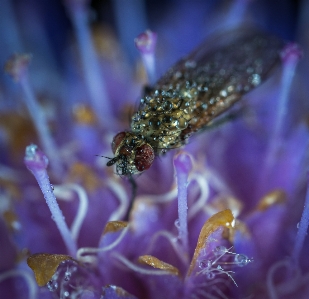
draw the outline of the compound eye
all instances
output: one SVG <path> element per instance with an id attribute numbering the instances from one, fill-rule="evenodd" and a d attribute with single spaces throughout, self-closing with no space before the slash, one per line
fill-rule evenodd
<path id="1" fill-rule="evenodd" d="M 122 141 L 125 137 L 126 136 L 126 132 L 121 132 L 119 133 L 114 137 L 111 145 L 113 153 L 115 154 L 116 151 Z"/>
<path id="2" fill-rule="evenodd" d="M 134 163 L 138 171 L 140 171 L 140 172 L 148 169 L 152 165 L 154 158 L 155 157 L 153 148 L 149 145 L 148 144 L 144 144 L 136 149 L 136 151 Z"/>

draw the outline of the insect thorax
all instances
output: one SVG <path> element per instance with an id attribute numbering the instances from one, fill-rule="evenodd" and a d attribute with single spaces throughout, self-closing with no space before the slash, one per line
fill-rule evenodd
<path id="1" fill-rule="evenodd" d="M 174 86 L 171 88 L 162 89 L 157 89 L 145 96 L 142 100 L 138 111 L 133 115 L 131 125 L 132 131 L 144 136 L 155 150 L 172 148 L 181 146 L 184 142 L 181 137 L 181 132 L 187 128 L 190 122 L 194 121 L 194 110 L 196 109 L 198 92 L 196 88 L 189 89 L 181 86 Z"/>

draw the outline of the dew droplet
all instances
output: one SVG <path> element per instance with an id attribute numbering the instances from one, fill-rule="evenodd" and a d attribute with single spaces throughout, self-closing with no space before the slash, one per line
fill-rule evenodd
<path id="1" fill-rule="evenodd" d="M 199 262 L 199 268 L 204 269 L 210 269 L 212 266 L 212 262 L 213 261 L 204 259 L 200 261 Z"/>
<path id="2" fill-rule="evenodd" d="M 180 227 L 180 223 L 179 219 L 176 219 L 174 223 L 174 224 L 178 230 Z"/>
<path id="3" fill-rule="evenodd" d="M 70 295 L 71 294 L 67 291 L 64 292 L 64 297 L 69 297 Z"/>
<path id="4" fill-rule="evenodd" d="M 224 246 L 216 246 L 213 250 L 213 252 L 215 256 L 219 256 L 224 254 L 228 252 L 228 249 Z"/>
<path id="5" fill-rule="evenodd" d="M 209 280 L 211 280 L 215 278 L 215 274 L 213 272 L 209 272 L 206 274 L 206 278 Z"/>
<path id="6" fill-rule="evenodd" d="M 51 280 L 47 283 L 47 287 L 50 292 L 53 292 L 57 290 L 58 286 L 58 282 L 54 280 Z"/>
<path id="7" fill-rule="evenodd" d="M 247 264 L 251 262 L 251 261 L 246 255 L 242 254 L 236 254 L 234 258 L 235 263 L 240 267 L 246 266 Z"/>
<path id="8" fill-rule="evenodd" d="M 69 281 L 71 277 L 72 273 L 70 271 L 66 271 L 64 275 L 64 279 L 65 281 Z"/>

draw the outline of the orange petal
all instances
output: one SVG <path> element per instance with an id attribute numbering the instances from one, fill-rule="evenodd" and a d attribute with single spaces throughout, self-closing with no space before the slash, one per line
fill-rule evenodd
<path id="1" fill-rule="evenodd" d="M 103 232 L 103 236 L 108 233 L 113 232 L 111 233 L 116 232 L 128 226 L 128 222 L 122 221 L 111 221 L 106 224 L 106 225 Z"/>
<path id="2" fill-rule="evenodd" d="M 27 262 L 28 266 L 32 269 L 35 275 L 35 278 L 39 286 L 43 286 L 47 284 L 49 282 L 56 271 L 59 265 L 62 261 L 69 260 L 73 260 L 72 257 L 65 255 L 54 254 L 38 253 L 39 254 L 34 254 L 30 256 L 27 260 Z"/>
<path id="3" fill-rule="evenodd" d="M 278 189 L 276 190 L 274 190 L 268 193 L 264 196 L 262 198 L 259 202 L 256 209 L 260 211 L 264 211 L 270 207 L 276 204 L 281 204 L 286 202 L 286 196 L 287 198 L 285 191 Z"/>
<path id="4" fill-rule="evenodd" d="M 191 263 L 188 271 L 187 276 L 190 276 L 196 263 L 198 257 L 202 249 L 205 247 L 205 243 L 206 243 L 209 236 L 219 228 L 222 227 L 231 228 L 232 226 L 232 222 L 234 221 L 234 217 L 231 211 L 231 210 L 228 209 L 217 213 L 208 219 L 204 224 L 201 230 L 197 243 Z"/>
<path id="5" fill-rule="evenodd" d="M 82 104 L 74 106 L 73 111 L 73 113 L 74 121 L 80 124 L 91 125 L 96 125 L 97 121 L 95 113 L 93 112 L 91 108 L 85 105 L 80 105 Z"/>
<path id="6" fill-rule="evenodd" d="M 171 273 L 173 275 L 179 275 L 179 270 L 175 267 L 156 258 L 156 257 L 149 255 L 143 255 L 138 258 L 138 262 L 145 265 L 148 265 L 154 268 L 167 271 Z"/>
<path id="7" fill-rule="evenodd" d="M 102 183 L 95 172 L 90 166 L 80 162 L 75 162 L 71 167 L 67 176 L 66 181 L 69 182 L 75 183 L 79 183 L 86 188 L 87 191 L 93 191 L 100 187 Z"/>

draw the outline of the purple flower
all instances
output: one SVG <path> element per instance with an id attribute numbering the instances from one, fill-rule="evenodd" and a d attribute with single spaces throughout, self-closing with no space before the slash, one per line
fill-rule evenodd
<path id="1" fill-rule="evenodd" d="M 280 22 L 278 15 L 268 18 L 266 12 L 272 13 L 275 0 L 268 3 L 236 0 L 227 6 L 215 1 L 171 2 L 113 1 L 100 5 L 84 0 L 66 0 L 61 4 L 57 2 L 43 3 L 3 0 L 0 16 L 1 27 L 0 35 L 4 45 L 0 57 L 6 72 L 1 76 L 0 111 L 0 298 L 98 298 L 102 299 L 159 298 L 209 299 L 220 298 L 307 298 L 309 294 L 308 283 L 309 263 L 306 253 L 308 242 L 306 235 L 309 222 L 309 195 L 307 177 L 307 151 L 309 136 L 306 121 L 307 115 L 305 73 L 307 44 L 302 49 L 295 43 L 286 42 L 280 51 L 281 63 L 265 82 L 244 96 L 228 113 L 234 119 L 190 138 L 190 142 L 180 149 L 169 150 L 166 154 L 156 158 L 150 168 L 132 179 L 120 176 L 111 165 L 119 162 L 113 155 L 111 144 L 114 136 L 121 131 L 129 130 L 129 118 L 133 113 L 135 100 L 166 71 L 168 67 L 193 49 L 198 43 L 212 35 L 230 31 L 225 37 L 233 37 L 233 30 L 240 30 L 253 25 L 286 39 L 293 39 L 294 26 L 291 1 L 275 6 L 286 17 L 279 30 L 276 26 Z M 260 76 L 252 73 L 250 83 L 260 85 Z M 300 17 L 299 36 L 302 32 L 304 20 Z M 114 152 L 120 141 L 116 138 L 112 147 Z M 139 172 L 146 164 L 140 161 Z M 137 112 L 133 118 L 142 117 Z"/>

